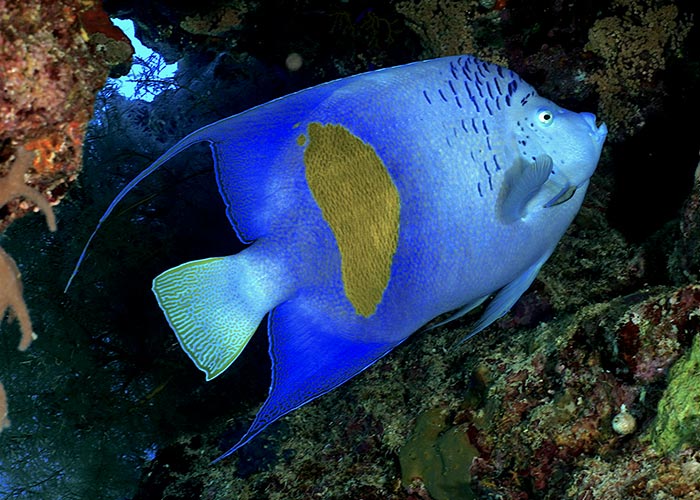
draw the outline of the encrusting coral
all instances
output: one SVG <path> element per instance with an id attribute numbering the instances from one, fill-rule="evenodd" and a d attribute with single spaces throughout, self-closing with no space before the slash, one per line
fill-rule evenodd
<path id="1" fill-rule="evenodd" d="M 585 48 L 599 56 L 603 62 L 603 67 L 589 75 L 589 81 L 597 87 L 600 97 L 601 114 L 606 117 L 612 137 L 619 138 L 626 134 L 633 134 L 642 128 L 651 108 L 659 105 L 661 93 L 664 87 L 659 83 L 662 79 L 661 74 L 671 60 L 681 58 L 683 44 L 693 25 L 693 18 L 685 14 L 673 3 L 668 4 L 655 0 L 614 0 L 611 6 L 621 14 L 598 19 L 589 31 L 589 41 Z"/>
<path id="2" fill-rule="evenodd" d="M 21 275 L 15 261 L 0 247 L 0 319 L 10 308 L 10 318 L 16 317 L 19 322 L 21 333 L 21 338 L 18 348 L 21 351 L 25 351 L 36 337 L 33 331 L 28 311 L 22 295 Z M 16 151 L 14 160 L 7 175 L 0 179 L 0 208 L 16 197 L 22 197 L 36 204 L 45 215 L 48 226 L 51 232 L 56 230 L 55 216 L 49 202 L 36 190 L 25 184 L 24 177 L 33 160 L 33 153 L 21 147 Z M 6 396 L 5 390 L 0 382 L 0 431 L 9 426 Z"/>

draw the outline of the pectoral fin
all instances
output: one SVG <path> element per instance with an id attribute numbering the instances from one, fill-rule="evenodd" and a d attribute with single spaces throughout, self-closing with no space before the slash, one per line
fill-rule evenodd
<path id="1" fill-rule="evenodd" d="M 507 223 L 512 223 L 526 216 L 532 208 L 532 202 L 542 190 L 552 171 L 553 162 L 549 155 L 540 155 L 532 165 L 521 159 L 506 172 L 501 194 L 500 214 L 502 219 Z"/>

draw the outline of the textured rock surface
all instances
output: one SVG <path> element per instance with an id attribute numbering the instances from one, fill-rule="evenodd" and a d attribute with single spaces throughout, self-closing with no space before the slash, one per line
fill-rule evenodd
<path id="1" fill-rule="evenodd" d="M 28 278 L 25 291 L 37 325 L 52 327 L 52 343 L 35 342 L 25 363 L 8 360 L 7 391 L 18 412 L 2 439 L 21 426 L 20 415 L 41 414 L 40 423 L 22 430 L 34 440 L 8 441 L 5 453 L 16 483 L 81 492 L 83 497 L 124 498 L 124 485 L 140 480 L 135 498 L 287 499 L 431 499 L 428 481 L 402 483 L 399 456 L 422 413 L 439 411 L 444 417 L 438 437 L 462 435 L 479 453 L 470 470 L 476 498 L 695 499 L 700 485 L 700 452 L 696 443 L 668 454 L 651 446 L 650 431 L 658 424 L 659 402 L 669 399 L 668 369 L 684 360 L 699 328 L 697 187 L 692 176 L 698 162 L 698 131 L 681 127 L 680 115 L 697 115 L 699 36 L 689 2 L 666 0 L 564 2 L 557 0 L 422 0 L 414 2 L 254 2 L 236 1 L 179 5 L 169 2 L 109 1 L 109 13 L 135 19 L 142 40 L 182 67 L 175 86 L 150 103 L 127 103 L 105 93 L 89 148 L 94 165 L 58 212 L 62 252 L 42 238 L 44 222 L 20 232 L 13 226 L 5 243 Z M 150 278 L 165 268 L 193 258 L 232 252 L 216 235 L 230 234 L 215 192 L 192 189 L 190 182 L 208 175 L 179 164 L 149 186 L 150 194 L 127 205 L 95 246 L 71 295 L 58 299 L 64 282 L 56 278 L 77 253 L 113 192 L 164 148 L 189 129 L 300 88 L 354 73 L 462 50 L 511 67 L 548 97 L 568 108 L 595 112 L 613 131 L 582 211 L 534 286 L 501 322 L 457 349 L 454 344 L 468 332 L 473 317 L 415 337 L 356 379 L 283 419 L 227 461 L 211 467 L 209 462 L 234 442 L 267 391 L 269 368 L 264 338 L 252 345 L 223 379 L 206 385 L 182 355 L 149 296 Z M 43 158 L 27 179 L 55 204 L 78 171 L 83 129 L 95 89 L 102 85 L 108 67 L 129 51 L 95 6 L 54 1 L 37 10 L 32 3 L 0 2 L 0 12 L 12 12 L 14 23 L 0 17 L 0 48 L 0 79 L 10 70 L 21 74 L 0 97 L 0 164 L 7 164 L 18 145 L 31 145 Z M 612 431 L 612 421 L 623 406 L 636 418 L 637 430 L 624 436 Z M 120 457 L 93 471 L 91 449 L 110 450 L 101 456 Z M 6 222 L 32 206 L 16 203 L 0 213 Z M 48 451 L 42 462 L 27 460 L 38 444 Z M 109 484 L 93 479 L 106 469 L 114 479 Z M 216 231 L 206 230 L 218 212 L 222 220 Z M 28 80 L 47 91 L 32 94 Z M 285 64 L 294 53 L 294 72 Z"/>

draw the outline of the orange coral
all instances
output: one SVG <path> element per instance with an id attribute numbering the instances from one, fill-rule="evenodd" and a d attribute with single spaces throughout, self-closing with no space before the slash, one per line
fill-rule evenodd
<path id="1" fill-rule="evenodd" d="M 22 336 L 18 347 L 20 351 L 25 351 L 36 337 L 33 331 L 28 311 L 22 295 L 21 275 L 15 261 L 0 247 L 0 319 L 9 308 L 11 314 L 18 319 Z M 32 165 L 34 154 L 23 148 L 18 148 L 15 154 L 15 159 L 7 175 L 0 180 L 0 208 L 16 197 L 22 197 L 36 204 L 44 212 L 50 231 L 56 231 L 55 215 L 48 201 L 36 190 L 25 184 L 24 177 L 27 170 Z M 6 394 L 4 388 L 0 383 L 0 431 L 8 426 Z"/>
<path id="2" fill-rule="evenodd" d="M 15 154 L 15 160 L 9 172 L 4 178 L 0 179 L 0 208 L 16 197 L 22 197 L 36 204 L 44 213 L 50 230 L 55 231 L 56 227 L 55 217 L 48 201 L 36 190 L 25 184 L 24 177 L 27 170 L 32 164 L 34 154 L 23 148 L 19 148 Z"/>
<path id="3" fill-rule="evenodd" d="M 10 422 L 7 417 L 8 411 L 6 395 L 4 387 L 0 382 L 0 433 L 4 429 L 10 426 Z"/>
<path id="4" fill-rule="evenodd" d="M 22 335 L 18 348 L 21 352 L 27 349 L 35 337 L 27 308 L 22 296 L 22 290 L 21 275 L 15 261 L 0 247 L 0 315 L 4 315 L 5 311 L 10 307 L 12 312 L 19 322 Z"/>

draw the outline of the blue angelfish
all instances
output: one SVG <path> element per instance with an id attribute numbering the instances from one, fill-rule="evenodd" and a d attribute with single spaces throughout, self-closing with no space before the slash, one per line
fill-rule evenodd
<path id="1" fill-rule="evenodd" d="M 204 127 L 186 136 L 124 188 L 108 208 L 97 227 L 134 186 L 164 163 L 193 144 L 205 141 L 211 144 L 218 187 L 238 239 L 251 245 L 236 255 L 187 262 L 157 276 L 152 283 L 157 300 L 185 352 L 209 380 L 221 374 L 238 357 L 266 315 L 273 377 L 268 396 L 247 433 L 221 459 L 244 445 L 276 419 L 335 388 L 368 367 L 437 316 L 454 310 L 453 320 L 495 295 L 471 333 L 478 333 L 507 312 L 530 285 L 579 210 L 607 133 L 606 125 L 597 126 L 594 114 L 570 112 L 543 98 L 514 72 L 467 55 L 424 61 L 348 77 L 291 94 Z"/>

